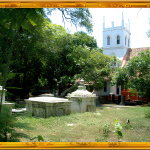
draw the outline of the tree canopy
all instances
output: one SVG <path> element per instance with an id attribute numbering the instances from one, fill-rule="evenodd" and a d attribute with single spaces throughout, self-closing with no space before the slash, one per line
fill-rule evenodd
<path id="1" fill-rule="evenodd" d="M 121 68 L 118 68 L 117 73 L 116 72 L 115 76 L 112 81 L 112 85 L 116 84 L 119 85 L 125 85 L 126 88 L 135 88 L 139 94 L 140 95 L 144 96 L 142 97 L 146 97 L 150 98 L 150 63 L 150 50 L 146 50 L 146 51 L 138 53 L 138 56 L 134 56 L 128 63 L 128 64 Z"/>
<path id="2" fill-rule="evenodd" d="M 50 89 L 59 89 L 59 95 L 67 88 L 75 83 L 75 80 L 82 77 L 86 82 L 91 83 L 92 82 L 95 89 L 99 89 L 103 87 L 103 83 L 105 82 L 104 78 L 109 76 L 110 72 L 111 72 L 110 61 L 112 61 L 111 57 L 102 54 L 103 49 L 98 47 L 96 41 L 94 37 L 90 36 L 83 32 L 77 32 L 73 34 L 69 34 L 62 26 L 51 23 L 50 19 L 47 18 L 43 9 L 7 9 L 9 10 L 1 9 L 2 17 L 0 30 L 2 31 L 0 35 L 1 43 L 0 48 L 0 52 L 4 57 L 0 58 L 1 84 L 3 80 L 3 86 L 5 89 L 5 80 L 7 89 L 11 88 L 22 89 L 21 93 L 20 91 L 21 98 L 28 98 L 30 91 L 35 94 L 36 94 L 40 86 L 48 85 Z M 71 22 L 78 26 L 84 26 L 89 30 L 87 31 L 92 31 L 92 24 L 90 20 L 91 16 L 88 9 L 60 9 L 60 10 L 64 16 L 64 19 L 70 19 Z M 10 18 L 11 14 L 14 14 L 12 18 Z M 53 9 L 48 11 L 50 13 Z M 14 36 L 11 36 L 13 32 Z M 8 16 L 5 17 L 6 13 Z M 85 12 L 85 14 L 81 14 Z"/>

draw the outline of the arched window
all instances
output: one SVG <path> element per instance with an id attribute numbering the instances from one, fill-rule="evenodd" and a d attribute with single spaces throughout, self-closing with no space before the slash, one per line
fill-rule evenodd
<path id="1" fill-rule="evenodd" d="M 117 44 L 120 44 L 120 36 L 118 34 L 117 39 Z"/>
<path id="2" fill-rule="evenodd" d="M 108 35 L 107 40 L 107 45 L 110 45 L 110 37 Z"/>
<path id="3" fill-rule="evenodd" d="M 125 46 L 126 44 L 126 36 L 125 38 Z"/>
<path id="4" fill-rule="evenodd" d="M 128 40 L 128 48 L 129 46 L 129 38 Z"/>

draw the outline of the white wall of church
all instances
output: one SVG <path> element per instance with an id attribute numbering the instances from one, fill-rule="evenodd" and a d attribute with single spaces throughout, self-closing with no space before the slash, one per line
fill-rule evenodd
<path id="1" fill-rule="evenodd" d="M 122 26 L 114 27 L 114 22 L 112 22 L 112 27 L 108 28 L 105 28 L 105 17 L 102 19 L 104 19 L 103 22 L 103 46 L 104 50 L 103 53 L 110 56 L 115 55 L 119 58 L 123 58 L 128 48 L 130 48 L 131 44 L 129 43 L 131 43 L 130 36 L 130 25 L 128 22 L 128 28 L 124 26 L 124 18 L 122 13 Z M 121 37 L 120 38 L 120 43 L 117 43 L 117 36 Z M 110 37 L 110 41 L 109 46 L 107 42 L 107 37 Z M 126 38 L 126 42 L 125 40 Z"/>
<path id="2" fill-rule="evenodd" d="M 99 95 L 102 96 L 106 96 L 107 94 L 107 96 L 111 93 L 115 94 L 116 96 L 121 95 L 121 86 L 119 86 L 119 94 L 117 94 L 117 92 L 116 85 L 112 86 L 109 85 L 111 85 L 109 80 L 108 82 L 107 80 L 107 88 L 106 92 L 104 92 L 104 88 L 98 91 L 94 91 L 94 95 L 95 93 L 98 97 Z"/>
<path id="3" fill-rule="evenodd" d="M 103 17 L 103 47 L 104 49 L 103 54 L 105 54 L 111 56 L 116 55 L 119 59 L 123 59 L 123 58 L 127 51 L 127 49 L 131 47 L 130 30 L 130 22 L 128 19 L 128 27 L 126 26 L 125 28 L 124 23 L 124 17 L 122 12 L 122 25 L 120 26 L 115 27 L 114 24 L 114 22 L 112 22 L 112 27 L 108 28 L 105 28 L 105 17 Z M 107 81 L 107 90 L 108 91 L 104 92 L 104 88 L 98 91 L 93 92 L 98 96 L 100 95 L 101 96 L 109 95 L 111 93 L 115 94 L 116 96 L 121 95 L 121 85 L 119 88 L 119 93 L 117 93 L 117 86 L 115 85 L 111 87 L 110 86 L 110 81 Z M 118 44 L 117 42 L 117 38 L 118 34 L 120 38 L 120 42 Z M 108 42 L 107 44 L 107 37 L 110 37 L 110 43 Z"/>
<path id="4" fill-rule="evenodd" d="M 104 92 L 104 88 L 98 91 L 94 91 L 94 95 L 95 93 L 98 97 L 99 95 L 102 96 L 109 95 L 110 91 L 110 83 L 111 82 L 107 81 L 107 88 L 106 92 Z"/>

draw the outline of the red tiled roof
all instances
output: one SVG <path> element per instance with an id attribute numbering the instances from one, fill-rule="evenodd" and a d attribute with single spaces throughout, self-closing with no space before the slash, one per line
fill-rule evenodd
<path id="1" fill-rule="evenodd" d="M 122 67 L 127 64 L 130 59 L 135 56 L 138 56 L 138 53 L 144 51 L 148 50 L 149 48 L 150 50 L 150 47 L 142 47 L 140 48 L 128 48 L 127 52 L 126 53 L 123 58 L 121 66 Z"/>

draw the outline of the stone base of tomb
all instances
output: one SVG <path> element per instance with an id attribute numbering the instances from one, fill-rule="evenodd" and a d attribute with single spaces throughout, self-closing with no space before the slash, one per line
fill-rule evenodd
<path id="1" fill-rule="evenodd" d="M 9 112 L 8 112 L 11 117 L 12 115 L 12 107 L 16 104 L 12 103 L 2 103 L 2 105 L 7 107 Z M 2 109 L 3 112 L 6 111 L 8 110 Z"/>
<path id="2" fill-rule="evenodd" d="M 31 113 L 32 115 L 33 116 L 45 118 L 53 116 L 60 116 L 69 115 L 71 112 L 71 103 L 73 102 L 66 100 L 68 99 L 64 99 L 52 97 L 42 97 L 38 98 L 39 97 L 35 98 L 27 99 L 24 101 L 26 102 L 26 106 L 27 112 Z"/>
<path id="3" fill-rule="evenodd" d="M 96 101 L 97 97 L 72 97 L 71 96 L 70 101 L 74 101 L 73 102 L 71 105 L 71 113 L 74 112 L 80 113 L 89 112 L 95 112 L 96 110 Z"/>

